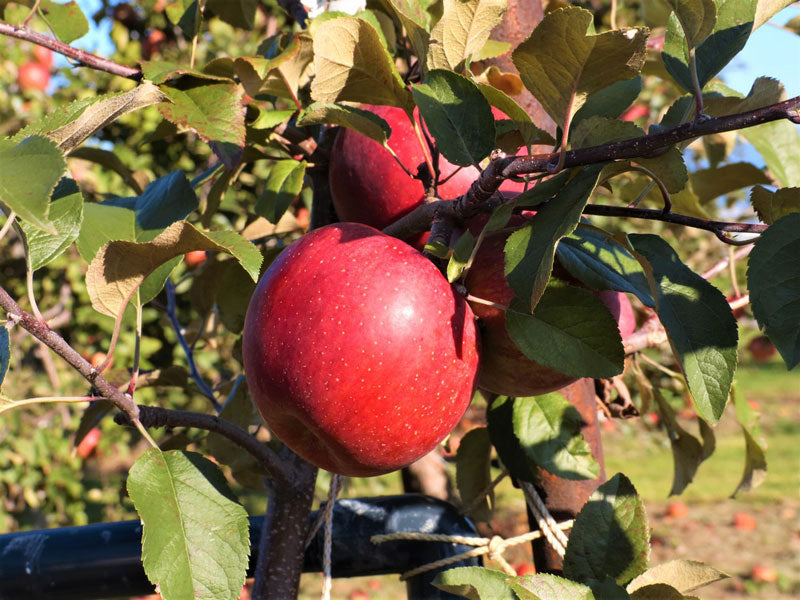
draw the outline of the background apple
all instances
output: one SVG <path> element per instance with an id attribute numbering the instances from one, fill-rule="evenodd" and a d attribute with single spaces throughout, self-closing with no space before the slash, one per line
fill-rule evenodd
<path id="1" fill-rule="evenodd" d="M 184 262 L 189 269 L 195 269 L 206 261 L 207 257 L 206 252 L 202 250 L 197 250 L 188 252 L 184 256 Z"/>
<path id="2" fill-rule="evenodd" d="M 50 79 L 50 75 L 48 67 L 36 61 L 32 61 L 22 65 L 19 69 L 18 74 L 18 81 L 19 87 L 23 90 L 28 90 L 35 89 L 43 92 L 47 89 Z"/>
<path id="3" fill-rule="evenodd" d="M 505 325 L 505 312 L 497 308 L 475 303 L 472 308 L 482 323 L 482 353 L 478 387 L 494 393 L 512 396 L 530 396 L 550 392 L 568 385 L 578 379 L 531 360 L 520 351 L 508 334 Z M 464 282 L 469 293 L 477 297 L 507 306 L 515 295 L 507 282 L 504 273 L 504 246 L 509 233 L 496 232 L 485 236 Z M 635 329 L 635 316 L 630 302 L 624 294 L 612 291 L 594 292 L 601 299 L 617 321 L 622 336 L 630 335 Z M 556 269 L 556 273 L 564 272 L 563 268 Z"/>
<path id="4" fill-rule="evenodd" d="M 35 45 L 33 49 L 33 53 L 35 60 L 43 65 L 48 69 L 52 68 L 53 62 L 53 52 L 48 48 L 39 45 Z"/>
<path id="5" fill-rule="evenodd" d="M 327 470 L 351 476 L 372 476 L 402 468 L 426 454 L 450 432 L 467 408 L 473 394 L 478 366 L 478 343 L 473 313 L 463 297 L 455 293 L 436 267 L 410 246 L 362 224 L 341 223 L 314 230 L 285 250 L 263 275 L 250 303 L 245 322 L 242 351 L 247 379 L 253 399 L 271 430 L 300 456 Z"/>
<path id="6" fill-rule="evenodd" d="M 329 178 L 333 203 L 340 220 L 365 223 L 381 230 L 423 203 L 425 192 L 422 182 L 409 176 L 398 164 L 388 151 L 376 142 L 352 130 L 344 129 L 339 132 L 331 154 Z M 422 149 L 406 113 L 400 108 L 381 106 L 364 106 L 388 122 L 392 131 L 388 143 L 406 167 L 414 173 L 425 158 Z M 445 199 L 458 197 L 466 191 L 479 174 L 475 167 L 459 168 L 439 156 L 440 179 L 452 177 L 438 187 L 439 195 Z M 522 183 L 507 181 L 500 188 L 504 191 L 518 193 L 525 187 Z M 493 108 L 495 119 L 508 118 L 505 114 Z"/>

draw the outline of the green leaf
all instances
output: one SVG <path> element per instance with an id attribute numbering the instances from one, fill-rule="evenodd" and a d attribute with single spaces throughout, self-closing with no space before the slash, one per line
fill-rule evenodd
<path id="1" fill-rule="evenodd" d="M 772 192 L 761 186 L 757 185 L 751 190 L 750 200 L 761 221 L 767 224 L 771 225 L 776 221 L 789 214 L 800 212 L 800 188 L 782 188 Z"/>
<path id="2" fill-rule="evenodd" d="M 304 161 L 284 160 L 275 162 L 270 171 L 263 190 L 255 206 L 255 214 L 262 216 L 272 223 L 277 224 L 292 202 L 300 192 L 303 184 L 307 163 Z"/>
<path id="3" fill-rule="evenodd" d="M 77 248 L 82 258 L 90 263 L 101 247 L 107 242 L 117 240 L 136 241 L 136 214 L 132 207 L 119 206 L 109 202 L 101 203 L 85 203 L 83 223 L 77 242 Z"/>
<path id="4" fill-rule="evenodd" d="M 770 180 L 762 170 L 747 162 L 729 164 L 719 167 L 694 171 L 690 176 L 693 191 L 700 203 L 704 204 L 722 195 L 756 184 L 769 184 Z"/>
<path id="5" fill-rule="evenodd" d="M 792 213 L 781 218 L 768 228 L 756 242 L 748 262 L 747 276 L 753 314 L 780 353 L 788 369 L 793 369 L 800 361 L 800 260 L 800 213 Z"/>
<path id="6" fill-rule="evenodd" d="M 271 129 L 288 120 L 296 111 L 292 109 L 287 109 L 285 110 L 261 110 L 257 118 L 252 122 L 247 124 L 247 126 L 253 129 Z"/>
<path id="7" fill-rule="evenodd" d="M 470 430 L 463 436 L 458 447 L 456 459 L 456 484 L 463 507 L 473 507 L 467 514 L 471 518 L 477 521 L 488 522 L 491 515 L 489 499 L 494 503 L 494 495 L 492 491 L 487 498 L 486 490 L 491 482 L 491 476 L 490 472 L 492 447 L 487 428 L 481 427 Z"/>
<path id="8" fill-rule="evenodd" d="M 513 416 L 513 425 L 514 433 L 529 462 L 559 477 L 570 480 L 592 479 L 598 476 L 599 467 L 581 433 L 582 418 L 574 406 L 558 393 L 552 393 L 538 396 L 514 399 Z"/>
<path id="9" fill-rule="evenodd" d="M 556 123 L 562 126 L 586 101 L 588 96 L 618 81 L 630 79 L 637 75 L 644 63 L 646 52 L 645 44 L 647 35 L 647 29 L 630 29 L 609 31 L 596 35 L 586 35 L 592 20 L 592 14 L 586 10 L 570 7 L 552 11 L 545 16 L 528 39 L 518 46 L 512 56 L 515 65 L 519 71 L 524 84 L 539 101 Z"/>
<path id="10" fill-rule="evenodd" d="M 626 590 L 615 582 L 612 578 L 608 577 L 602 581 L 590 581 L 588 584 L 592 591 L 596 600 L 630 600 L 630 597 Z"/>
<path id="11" fill-rule="evenodd" d="M 35 134 L 17 144 L 10 140 L 0 140 L 0 201 L 30 225 L 51 235 L 57 235 L 58 231 L 49 220 L 49 202 L 52 192 L 66 169 L 66 163 L 62 153 L 53 141 Z"/>
<path id="12" fill-rule="evenodd" d="M 604 163 L 581 168 L 574 176 L 555 196 L 545 204 L 539 206 L 537 214 L 532 218 L 531 222 L 509 236 L 505 248 L 505 273 L 509 284 L 519 300 L 529 302 L 530 310 L 534 310 L 543 293 L 552 269 L 556 246 L 561 238 L 573 232 L 579 222 L 582 212 L 597 184 Z"/>
<path id="13" fill-rule="evenodd" d="M 424 83 L 412 87 L 413 95 L 422 117 L 435 140 L 439 150 L 446 159 L 452 163 L 463 167 L 477 164 L 492 151 L 496 135 L 494 119 L 489 104 L 475 84 L 461 75 L 441 69 L 437 69 L 428 72 Z"/>
<path id="14" fill-rule="evenodd" d="M 59 256 L 76 240 L 80 232 L 83 216 L 83 197 L 74 180 L 63 178 L 55 188 L 50 206 L 49 216 L 51 222 L 59 233 L 55 235 L 50 235 L 25 223 L 20 224 L 26 236 L 30 260 L 30 268 L 35 271 L 46 265 Z"/>
<path id="15" fill-rule="evenodd" d="M 234 63 L 234 70 L 248 94 L 254 97 L 261 95 L 273 95 L 293 100 L 297 95 L 301 86 L 305 84 L 313 57 L 313 49 L 311 37 L 306 32 L 292 35 L 284 34 L 277 39 L 275 48 L 278 53 L 270 58 L 238 57 Z"/>
<path id="16" fill-rule="evenodd" d="M 518 600 L 516 596 L 507 583 L 509 576 L 502 572 L 479 567 L 458 567 L 443 572 L 436 576 L 433 582 L 434 586 L 441 590 L 462 596 L 470 600 Z"/>
<path id="17" fill-rule="evenodd" d="M 143 194 L 136 198 L 120 200 L 133 200 L 137 226 L 136 241 L 143 242 L 151 241 L 167 227 L 177 221 L 182 221 L 192 212 L 197 209 L 198 201 L 196 194 L 183 170 L 176 170 L 148 184 Z"/>
<path id="18" fill-rule="evenodd" d="M 163 93 L 172 103 L 159 103 L 158 108 L 163 117 L 180 128 L 187 128 L 197 133 L 202 139 L 210 144 L 212 149 L 230 171 L 239 161 L 245 140 L 245 107 L 242 103 L 243 91 L 241 87 L 233 83 L 213 83 L 184 89 L 168 86 L 161 87 Z"/>
<path id="19" fill-rule="evenodd" d="M 659 413 L 666 430 L 672 452 L 674 469 L 672 486 L 668 495 L 680 495 L 693 480 L 699 466 L 705 458 L 704 448 L 698 440 L 679 425 L 676 418 L 675 412 L 663 396 L 658 388 L 653 388 L 653 394 L 657 404 Z"/>
<path id="20" fill-rule="evenodd" d="M 605 117 L 615 119 L 621 116 L 626 109 L 634 102 L 641 92 L 642 88 L 642 80 L 639 75 L 631 79 L 616 82 L 588 96 L 586 102 L 574 115 L 573 124 L 577 124 L 581 120 L 596 116 Z"/>
<path id="21" fill-rule="evenodd" d="M 685 596 L 676 589 L 668 584 L 658 583 L 644 586 L 639 588 L 630 595 L 631 600 L 685 600 Z"/>
<path id="22" fill-rule="evenodd" d="M 93 306 L 98 312 L 115 317 L 123 310 L 145 278 L 165 263 L 192 250 L 220 251 L 232 254 L 242 265 L 255 282 L 258 278 L 262 257 L 254 245 L 233 231 L 219 231 L 203 232 L 184 222 L 176 222 L 150 242 L 138 243 L 127 241 L 110 241 L 102 247 L 91 262 L 86 278 L 87 288 Z"/>
<path id="23" fill-rule="evenodd" d="M 624 353 L 618 327 L 614 318 L 599 299 L 589 291 L 563 284 L 559 285 L 550 284 L 532 314 L 527 313 L 527 304 L 515 298 L 506 312 L 506 326 L 509 336 L 527 358 L 573 377 L 607 378 L 620 374 L 624 366 Z"/>
<path id="24" fill-rule="evenodd" d="M 15 135 L 13 139 L 20 141 L 25 137 L 35 134 L 42 134 L 56 142 L 59 148 L 66 153 L 74 149 L 104 127 L 124 115 L 148 106 L 165 101 L 165 97 L 158 88 L 151 83 L 146 82 L 125 93 L 110 94 L 78 100 L 57 108 L 38 122 L 31 124 Z"/>
<path id="25" fill-rule="evenodd" d="M 447 275 L 448 281 L 452 283 L 460 278 L 472 254 L 475 243 L 475 239 L 469 230 L 466 230 L 459 238 L 454 246 L 452 255 L 449 260 L 447 267 Z"/>
<path id="26" fill-rule="evenodd" d="M 143 61 L 141 64 L 144 77 L 150 82 L 160 85 L 166 83 L 179 83 L 179 80 L 184 79 L 180 83 L 186 85 L 212 83 L 232 83 L 232 78 L 209 73 L 174 62 L 163 60 L 154 60 L 150 61 Z"/>
<path id="27" fill-rule="evenodd" d="M 546 180 L 541 180 L 534 186 L 528 190 L 514 197 L 515 206 L 522 208 L 528 208 L 535 207 L 547 201 L 554 199 L 564 187 L 571 178 L 572 173 L 566 170 Z"/>
<path id="28" fill-rule="evenodd" d="M 745 399 L 736 397 L 732 394 L 737 420 L 741 428 L 745 441 L 745 463 L 743 475 L 731 497 L 735 497 L 740 491 L 749 491 L 759 486 L 767 477 L 767 465 L 766 454 L 767 444 L 759 423 L 760 415 Z"/>
<path id="29" fill-rule="evenodd" d="M 387 0 L 387 4 L 391 7 L 400 23 L 405 30 L 409 41 L 420 65 L 424 68 L 427 63 L 427 53 L 430 40 L 430 15 L 415 0 Z"/>
<path id="30" fill-rule="evenodd" d="M 647 585 L 659 583 L 670 585 L 682 593 L 687 593 L 704 586 L 729 577 L 727 574 L 701 562 L 683 559 L 676 559 L 652 567 L 631 581 L 626 588 L 629 594 Z"/>
<path id="31" fill-rule="evenodd" d="M 590 288 L 600 290 L 612 290 L 635 294 L 644 305 L 655 308 L 655 303 L 645 274 L 640 264 L 626 249 L 607 234 L 587 225 L 580 224 L 573 233 L 563 238 L 556 249 L 556 255 L 560 264 L 574 277 Z"/>
<path id="32" fill-rule="evenodd" d="M 713 31 L 696 49 L 697 76 L 701 87 L 705 86 L 744 46 L 751 33 L 758 0 L 715 0 L 717 16 Z M 693 91 L 692 80 L 688 65 L 688 44 L 678 18 L 673 14 L 670 18 L 662 54 L 662 58 L 667 71 L 684 90 Z M 705 33 L 708 23 L 706 19 L 696 30 L 698 34 Z"/>
<path id="33" fill-rule="evenodd" d="M 487 422 L 490 439 L 497 452 L 499 458 L 514 479 L 530 482 L 536 481 L 536 474 L 534 466 L 529 463 L 519 440 L 514 433 L 514 407 L 516 399 L 504 396 L 499 396 L 492 402 L 487 411 Z"/>
<path id="34" fill-rule="evenodd" d="M 235 27 L 251 30 L 254 28 L 254 24 L 256 11 L 259 5 L 259 0 L 207 0 L 206 7 L 212 11 L 217 17 Z"/>
<path id="35" fill-rule="evenodd" d="M 695 47 L 709 36 L 714 29 L 716 21 L 716 6 L 713 0 L 665 0 L 673 11 L 682 29 L 685 39 L 690 47 Z"/>
<path id="36" fill-rule="evenodd" d="M 202 15 L 200 11 L 199 0 L 168 0 L 165 9 L 166 14 L 169 20 L 180 28 L 185 36 L 190 38 L 198 34 L 202 21 Z"/>
<path id="37" fill-rule="evenodd" d="M 342 126 L 356 131 L 382 145 L 386 145 L 391 134 L 391 128 L 385 120 L 371 111 L 340 104 L 313 103 L 301 112 L 297 120 L 297 126 L 303 126 L 325 124 Z"/>
<path id="38" fill-rule="evenodd" d="M 382 45 L 390 52 L 390 45 L 386 36 L 386 32 L 381 24 L 381 20 L 377 15 L 385 13 L 377 13 L 370 10 L 362 10 L 352 16 L 363 19 L 373 26 L 379 35 Z M 349 13 L 340 11 L 329 10 L 316 16 L 310 23 L 309 28 L 312 38 L 321 24 L 330 19 L 351 16 Z M 388 15 L 386 19 L 394 34 L 394 25 Z M 391 47 L 393 49 L 394 43 Z"/>
<path id="39" fill-rule="evenodd" d="M 550 574 L 536 574 L 510 579 L 510 586 L 517 594 L 521 600 L 603 600 L 599 597 L 594 595 L 591 589 L 587 586 L 577 582 Z"/>
<path id="40" fill-rule="evenodd" d="M 444 7 L 442 16 L 431 31 L 428 52 L 426 59 L 428 69 L 446 69 L 460 72 L 465 61 L 478 55 L 486 44 L 493 29 L 500 24 L 507 8 L 507 0 L 444 0 Z"/>
<path id="41" fill-rule="evenodd" d="M 88 33 L 89 29 L 88 21 L 75 0 L 64 3 L 58 3 L 52 0 L 41 0 L 39 7 L 39 13 L 53 32 L 56 38 L 62 42 L 69 44 Z"/>
<path id="42" fill-rule="evenodd" d="M 612 578 L 619 584 L 623 585 L 647 569 L 649 553 L 649 529 L 644 504 L 631 483 L 624 475 L 618 473 L 597 489 L 578 514 L 569 538 L 563 565 L 565 576 L 576 581 L 603 580 L 608 576 Z"/>
<path id="43" fill-rule="evenodd" d="M 197 453 L 177 451 L 162 452 L 151 448 L 139 458 L 130 470 L 127 482 L 127 489 L 143 525 L 142 544 L 142 562 L 149 580 L 156 585 L 165 600 L 180 600 L 186 598 L 222 600 L 238 598 L 245 580 L 249 551 L 248 513 L 235 500 L 222 474 L 214 464 Z"/>
<path id="44" fill-rule="evenodd" d="M 800 133 L 795 125 L 787 120 L 780 120 L 741 130 L 740 134 L 756 149 L 764 160 L 768 171 L 782 187 L 800 187 L 800 162 L 796 157 L 800 156 Z"/>
<path id="45" fill-rule="evenodd" d="M 343 17 L 327 21 L 320 26 L 313 40 L 315 75 L 311 89 L 312 98 L 318 102 L 329 103 L 340 101 L 364 102 L 370 104 L 387 105 L 403 108 L 410 116 L 413 106 L 413 99 L 396 69 L 393 60 L 383 45 L 375 28 L 364 20 L 353 17 Z"/>
<path id="46" fill-rule="evenodd" d="M 4 326 L 0 326 L 0 385 L 1 387 L 9 366 L 11 356 L 10 341 L 8 329 Z"/>
<path id="47" fill-rule="evenodd" d="M 497 108 L 508 116 L 513 123 L 515 128 L 519 130 L 522 136 L 523 144 L 527 146 L 545 144 L 553 144 L 554 140 L 550 134 L 538 128 L 533 122 L 529 114 L 509 95 L 495 87 L 484 83 L 478 83 L 478 88 L 492 106 Z"/>
<path id="48" fill-rule="evenodd" d="M 711 424 L 716 424 L 724 411 L 737 362 L 737 343 L 738 337 L 736 321 L 724 296 L 720 291 L 683 264 L 669 244 L 658 236 L 646 234 L 630 234 L 628 239 L 633 249 L 644 258 L 643 266 L 652 272 L 652 290 L 656 300 L 656 311 L 666 331 L 674 353 L 683 371 L 698 415 Z"/>

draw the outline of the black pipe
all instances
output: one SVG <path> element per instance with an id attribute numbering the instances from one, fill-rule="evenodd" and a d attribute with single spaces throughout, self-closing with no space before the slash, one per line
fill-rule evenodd
<path id="1" fill-rule="evenodd" d="M 0 535 L 0 600 L 96 600 L 153 593 L 153 587 L 145 576 L 141 563 L 141 526 L 138 520 Z M 375 535 L 402 532 L 418 532 L 473 536 L 477 535 L 472 524 L 448 503 L 422 495 L 407 494 L 374 498 L 343 499 L 336 502 L 333 513 L 332 573 L 334 578 L 399 573 L 471 549 L 465 545 L 416 541 L 396 541 L 374 545 L 369 539 Z M 407 582 L 408 600 L 450 600 L 458 597 L 439 591 L 429 583 L 443 568 L 414 577 Z M 320 529 L 306 552 L 304 566 L 306 572 L 321 572 L 323 533 Z M 254 555 L 257 550 L 263 517 L 250 517 L 250 540 Z M 445 567 L 472 566 L 480 564 L 477 558 Z M 258 557 L 253 555 L 248 570 L 249 578 Z M 312 523 L 316 520 L 319 510 L 311 514 Z"/>

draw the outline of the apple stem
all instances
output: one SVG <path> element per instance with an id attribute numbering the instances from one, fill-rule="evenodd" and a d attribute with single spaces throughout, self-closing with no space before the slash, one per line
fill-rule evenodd
<path id="1" fill-rule="evenodd" d="M 412 118 L 413 127 L 420 145 L 422 149 L 424 158 L 432 178 L 434 186 L 436 185 L 436 181 L 437 171 L 434 166 L 427 144 L 423 138 L 422 132 L 418 122 Z"/>

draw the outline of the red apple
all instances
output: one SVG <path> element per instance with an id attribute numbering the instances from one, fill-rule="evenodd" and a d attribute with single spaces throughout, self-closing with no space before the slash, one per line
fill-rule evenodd
<path id="1" fill-rule="evenodd" d="M 189 269 L 195 269 L 206 261 L 207 257 L 206 252 L 202 250 L 197 250 L 188 252 L 184 256 L 184 262 Z"/>
<path id="2" fill-rule="evenodd" d="M 93 454 L 102 435 L 101 429 L 94 427 L 87 433 L 78 445 L 76 449 L 76 452 L 79 457 L 84 460 Z"/>
<path id="3" fill-rule="evenodd" d="M 755 362 L 767 362 L 778 352 L 767 336 L 762 335 L 754 338 L 748 343 L 747 349 L 751 354 Z"/>
<path id="4" fill-rule="evenodd" d="M 151 30 L 146 36 L 141 45 L 141 49 L 142 59 L 149 60 L 160 52 L 167 39 L 165 32 L 160 30 Z"/>
<path id="5" fill-rule="evenodd" d="M 576 378 L 530 360 L 519 349 L 508 334 L 505 324 L 505 312 L 501 309 L 473 302 L 472 309 L 482 322 L 482 355 L 479 376 L 479 387 L 494 393 L 512 396 L 527 396 L 543 394 L 559 389 L 577 380 Z M 509 234 L 499 232 L 486 235 L 463 283 L 471 295 L 505 306 L 511 302 L 514 294 L 504 275 L 504 247 Z M 594 292 L 605 304 L 614 317 L 625 329 L 624 333 L 628 335 L 636 328 L 633 310 L 624 294 L 612 291 Z"/>
<path id="6" fill-rule="evenodd" d="M 48 69 L 52 68 L 53 62 L 53 54 L 52 50 L 43 46 L 35 45 L 33 49 L 33 53 L 36 61 L 37 61 L 43 65 Z"/>
<path id="7" fill-rule="evenodd" d="M 362 224 L 340 223 L 315 230 L 294 243 L 273 262 L 259 283 L 246 314 L 242 353 L 252 398 L 271 430 L 291 449 L 320 468 L 350 476 L 372 476 L 402 468 L 428 453 L 453 429 L 465 411 L 474 392 L 478 363 L 478 342 L 473 313 L 463 297 L 456 294 L 435 266 L 410 246 Z"/>
<path id="8" fill-rule="evenodd" d="M 760 564 L 753 567 L 750 576 L 754 581 L 764 583 L 773 583 L 777 581 L 777 572 L 770 566 Z"/>
<path id="9" fill-rule="evenodd" d="M 425 192 L 422 182 L 409 176 L 397 163 L 388 151 L 376 142 L 352 130 L 344 129 L 338 135 L 331 154 L 329 177 L 332 199 L 340 220 L 365 223 L 381 230 L 424 202 Z M 414 173 L 425 158 L 422 149 L 409 119 L 403 109 L 384 106 L 364 106 L 369 110 L 386 120 L 392 131 L 388 143 L 406 167 Z M 438 187 L 439 195 L 445 199 L 454 198 L 463 194 L 478 176 L 477 168 L 469 167 L 460 170 Z M 459 169 L 441 156 L 439 160 L 440 176 L 442 181 Z M 500 187 L 503 191 L 518 193 L 525 187 L 522 183 L 507 181 Z M 501 111 L 493 109 L 494 118 L 508 118 Z"/>
<path id="10" fill-rule="evenodd" d="M 666 515 L 671 518 L 676 519 L 682 519 L 688 517 L 689 513 L 689 510 L 686 504 L 681 501 L 677 500 L 670 503 L 667 507 Z"/>
<path id="11" fill-rule="evenodd" d="M 735 514 L 733 520 L 733 524 L 735 528 L 741 531 L 753 531 L 757 529 L 757 521 L 755 517 L 749 513 L 741 511 Z"/>
<path id="12" fill-rule="evenodd" d="M 48 87 L 50 76 L 49 69 L 44 65 L 38 62 L 33 61 L 25 64 L 20 67 L 18 73 L 18 81 L 19 87 L 23 90 L 36 89 L 44 92 Z"/>
<path id="13" fill-rule="evenodd" d="M 520 562 L 513 566 L 517 576 L 521 576 L 532 575 L 536 574 L 536 570 L 535 566 L 529 563 L 525 562 Z"/>
<path id="14" fill-rule="evenodd" d="M 634 105 L 627 109 L 620 117 L 621 120 L 626 121 L 634 121 L 641 118 L 649 115 L 649 107 L 642 105 Z"/>

